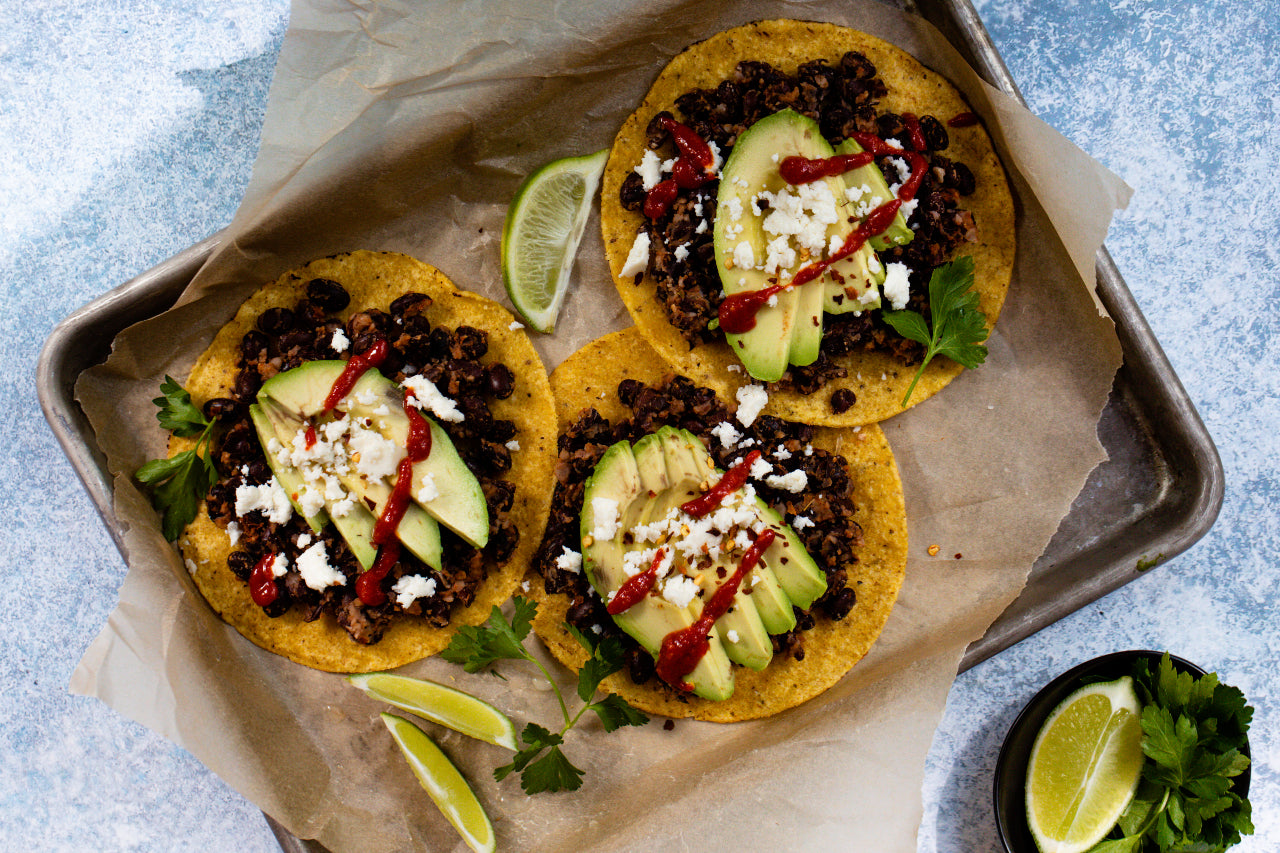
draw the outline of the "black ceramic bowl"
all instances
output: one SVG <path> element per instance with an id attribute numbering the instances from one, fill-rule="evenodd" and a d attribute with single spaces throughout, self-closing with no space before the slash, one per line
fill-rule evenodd
<path id="1" fill-rule="evenodd" d="M 1164 652 L 1156 651 L 1133 650 L 1109 654 L 1080 664 L 1050 682 L 1023 709 L 1013 723 L 1001 749 L 994 776 L 994 805 L 997 831 L 1007 853 L 1037 853 L 1037 849 L 1027 824 L 1025 808 L 1025 780 L 1030 753 L 1039 730 L 1050 713 L 1071 693 L 1085 683 L 1109 681 L 1131 674 L 1135 662 L 1141 658 L 1149 658 L 1151 670 L 1155 671 Z M 1201 677 L 1206 671 L 1184 659 L 1171 655 L 1171 661 L 1176 669 Z M 1242 796 L 1247 796 L 1250 774 L 1247 769 L 1235 782 L 1235 790 Z"/>

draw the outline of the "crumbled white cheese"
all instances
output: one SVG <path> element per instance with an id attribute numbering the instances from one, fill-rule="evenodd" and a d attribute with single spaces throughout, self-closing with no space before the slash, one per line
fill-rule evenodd
<path id="1" fill-rule="evenodd" d="M 901 310 L 906 306 L 909 296 L 908 266 L 895 262 L 886 265 L 886 276 L 882 286 L 884 296 L 890 303 L 895 310 Z"/>
<path id="2" fill-rule="evenodd" d="M 707 231 L 708 227 L 708 222 L 704 219 L 700 219 L 698 224 L 695 228 L 695 234 L 703 234 Z"/>
<path id="3" fill-rule="evenodd" d="M 521 450 L 520 445 L 518 440 L 514 439 L 507 441 L 504 446 L 507 450 L 513 452 L 517 452 Z"/>
<path id="4" fill-rule="evenodd" d="M 683 608 L 688 606 L 699 591 L 699 586 L 693 579 L 683 575 L 676 575 L 665 582 L 663 589 L 663 598 L 677 607 Z"/>
<path id="5" fill-rule="evenodd" d="M 296 561 L 296 565 L 305 585 L 316 591 L 321 591 L 330 586 L 343 586 L 346 582 L 345 576 L 330 564 L 324 542 L 320 540 L 301 553 Z"/>
<path id="6" fill-rule="evenodd" d="M 335 330 L 330 343 L 331 348 L 339 353 L 345 352 L 351 343 L 340 326 L 339 328 Z"/>
<path id="7" fill-rule="evenodd" d="M 525 328 L 524 324 L 514 320 L 508 325 L 509 330 L 513 331 L 517 331 Z"/>
<path id="8" fill-rule="evenodd" d="M 742 434 L 728 421 L 721 421 L 711 428 L 711 434 L 717 438 L 723 447 L 730 450 L 735 449 L 738 443 L 742 438 Z"/>
<path id="9" fill-rule="evenodd" d="M 624 278 L 632 278 L 645 272 L 648 266 L 650 249 L 650 238 L 648 232 L 642 229 L 637 234 L 619 275 Z"/>
<path id="10" fill-rule="evenodd" d="M 762 456 L 756 458 L 749 469 L 749 474 L 753 479 L 762 480 L 772 474 L 772 466 Z"/>
<path id="11" fill-rule="evenodd" d="M 402 386 L 412 392 L 411 404 L 422 410 L 428 411 L 439 420 L 454 423 L 461 422 L 466 418 L 452 399 L 441 393 L 432 381 L 421 375 L 415 375 L 404 380 Z"/>
<path id="12" fill-rule="evenodd" d="M 189 574 L 194 577 L 197 571 L 197 565 L 191 558 L 186 558 L 184 561 L 185 566 Z"/>
<path id="13" fill-rule="evenodd" d="M 634 168 L 635 172 L 641 176 L 643 189 L 647 192 L 653 189 L 662 179 L 662 161 L 653 150 L 646 150 L 639 165 Z"/>
<path id="14" fill-rule="evenodd" d="M 673 253 L 674 259 L 678 262 L 682 262 L 686 260 L 690 254 L 688 246 L 688 243 L 683 243 L 676 247 Z"/>
<path id="15" fill-rule="evenodd" d="M 764 482 L 772 488 L 784 489 L 793 493 L 799 493 L 807 487 L 807 476 L 804 470 L 797 469 L 782 475 L 772 475 L 765 478 Z"/>
<path id="16" fill-rule="evenodd" d="M 742 269 L 753 269 L 756 265 L 753 247 L 749 241 L 741 241 L 735 247 L 733 253 L 733 262 L 735 268 Z"/>
<path id="17" fill-rule="evenodd" d="M 735 394 L 738 405 L 736 416 L 738 421 L 745 427 L 749 427 L 768 403 L 768 395 L 763 385 L 751 384 L 740 387 Z"/>
<path id="18" fill-rule="evenodd" d="M 735 222 L 741 220 L 743 212 L 742 202 L 739 197 L 733 196 L 728 199 L 724 205 L 726 213 L 730 221 Z"/>
<path id="19" fill-rule="evenodd" d="M 234 521 L 229 521 L 225 529 L 229 539 L 229 544 L 233 547 L 239 542 L 242 532 L 238 523 Z"/>
<path id="20" fill-rule="evenodd" d="M 773 454 L 776 459 L 783 461 L 790 459 L 792 455 L 783 444 L 778 445 Z"/>
<path id="21" fill-rule="evenodd" d="M 439 497 L 439 490 L 434 481 L 434 475 L 430 472 L 423 474 L 422 483 L 415 496 L 415 500 L 421 504 L 425 504 Z"/>
<path id="22" fill-rule="evenodd" d="M 791 523 L 792 527 L 798 530 L 802 530 L 816 525 L 809 517 L 801 515 L 797 515 L 792 518 Z"/>
<path id="23" fill-rule="evenodd" d="M 574 573 L 580 572 L 582 563 L 582 555 L 564 545 L 562 554 L 555 559 L 555 565 L 559 570 Z"/>
<path id="24" fill-rule="evenodd" d="M 437 585 L 436 580 L 419 575 L 406 575 L 398 578 L 392 588 L 396 596 L 396 603 L 403 608 L 407 608 L 420 598 L 430 598 L 435 594 Z"/>
<path id="25" fill-rule="evenodd" d="M 371 481 L 377 481 L 395 474 L 400 460 L 406 456 L 404 448 L 373 430 L 356 427 L 350 431 L 348 445 L 350 449 L 350 456 L 355 463 L 356 470 Z"/>
<path id="26" fill-rule="evenodd" d="M 287 557 L 282 553 L 278 553 L 274 557 L 271 563 L 271 573 L 273 577 L 278 578 L 282 577 L 287 574 L 289 565 Z"/>
<path id="27" fill-rule="evenodd" d="M 235 514 L 241 518 L 253 511 L 261 511 L 269 521 L 279 524 L 287 522 L 292 517 L 292 505 L 286 492 L 280 485 L 273 475 L 268 482 L 260 486 L 242 484 L 237 487 L 235 499 Z"/>
<path id="28" fill-rule="evenodd" d="M 313 543 L 313 537 L 308 533 L 299 533 L 295 540 L 296 546 L 304 549 Z"/>
<path id="29" fill-rule="evenodd" d="M 718 174 L 723 163 L 723 158 L 720 150 L 717 144 L 713 141 L 708 141 L 708 146 L 712 154 L 712 168 L 713 172 Z"/>
<path id="30" fill-rule="evenodd" d="M 596 497 L 592 499 L 592 509 L 595 526 L 591 535 L 598 540 L 605 540 L 612 539 L 618 531 L 619 519 L 619 508 L 616 501 L 608 498 Z"/>
<path id="31" fill-rule="evenodd" d="M 738 632 L 734 629 L 729 629 L 726 633 L 726 637 L 730 643 L 738 643 L 740 639 Z"/>

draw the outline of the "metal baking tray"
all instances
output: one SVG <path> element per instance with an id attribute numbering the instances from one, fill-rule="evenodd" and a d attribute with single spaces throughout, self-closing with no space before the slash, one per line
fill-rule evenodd
<path id="1" fill-rule="evenodd" d="M 1098 295 L 1114 320 L 1124 357 L 1097 432 L 1110 457 L 1093 472 L 1048 547 L 1034 565 L 1024 591 L 967 651 L 961 669 L 973 666 L 1179 554 L 1203 536 L 1216 520 L 1224 495 L 1223 468 L 1213 442 L 1105 248 L 1097 255 Z M 171 306 L 222 238 L 215 234 L 94 300 L 63 320 L 45 341 L 37 368 L 38 395 L 44 414 L 119 548 L 123 532 L 113 512 L 112 480 L 90 425 L 73 397 L 73 385 L 84 370 L 105 360 L 116 333 Z M 939 28 L 987 81 L 1022 101 L 1020 93 L 969 0 L 905 0 L 900 6 L 923 17 Z M 272 822 L 272 828 L 286 851 L 322 850 L 312 842 L 301 842 Z"/>

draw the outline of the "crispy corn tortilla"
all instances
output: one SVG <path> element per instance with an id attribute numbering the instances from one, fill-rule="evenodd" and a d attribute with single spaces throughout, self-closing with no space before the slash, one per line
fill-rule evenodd
<path id="1" fill-rule="evenodd" d="M 735 665 L 735 693 L 719 703 L 694 697 L 683 700 L 655 680 L 637 686 L 624 671 L 608 678 L 603 687 L 645 712 L 672 717 L 688 717 L 717 722 L 731 722 L 769 716 L 813 698 L 835 684 L 868 652 L 887 620 L 904 578 L 907 554 L 906 514 L 901 484 L 893 455 L 879 427 L 872 425 L 856 430 L 848 428 L 817 428 L 813 446 L 844 455 L 849 463 L 864 539 L 856 564 L 848 567 L 848 584 L 856 589 L 857 603 L 846 618 L 836 623 L 821 617 L 815 627 L 804 633 L 804 660 L 778 656 L 760 673 Z M 667 364 L 633 327 L 602 337 L 571 356 L 550 376 L 561 431 L 584 409 L 594 407 L 604 418 L 615 421 L 630 417 L 630 411 L 617 399 L 617 384 L 626 377 L 657 385 L 671 371 Z M 567 595 L 547 596 L 540 579 L 530 583 L 531 595 L 540 603 L 534 629 L 561 663 L 578 670 L 587 656 L 564 627 L 568 605 Z"/>
<path id="2" fill-rule="evenodd" d="M 510 329 L 514 317 L 498 304 L 476 295 L 458 291 L 439 270 L 405 255 L 361 251 L 318 260 L 285 275 L 255 293 L 220 332 L 195 365 L 186 386 L 197 406 L 214 397 L 230 396 L 241 338 L 267 308 L 295 306 L 311 278 L 327 278 L 341 283 L 351 296 L 351 305 L 339 315 L 343 319 L 368 308 L 387 310 L 393 300 L 409 291 L 427 294 L 434 301 L 426 313 L 433 326 L 471 326 L 488 332 L 489 350 L 483 361 L 502 361 L 515 375 L 515 392 L 508 399 L 491 401 L 493 416 L 515 422 L 521 450 L 514 452 L 512 468 L 506 476 L 517 488 L 509 516 L 521 534 L 515 551 L 504 566 L 492 566 L 472 605 L 455 610 L 449 628 L 439 629 L 413 617 L 396 617 L 380 641 L 367 646 L 356 643 L 329 615 L 307 624 L 295 608 L 273 619 L 251 600 L 247 584 L 236 577 L 226 564 L 232 547 L 226 532 L 211 521 L 203 504 L 197 518 L 183 533 L 178 542 L 199 591 L 218 614 L 244 636 L 261 647 L 311 667 L 334 672 L 362 672 L 393 668 L 442 651 L 459 626 L 478 624 L 513 594 L 541 537 L 549 508 L 555 452 L 554 411 L 546 371 L 525 332 Z M 170 455 L 190 447 L 193 440 L 174 438 L 170 443 Z"/>
<path id="3" fill-rule="evenodd" d="M 955 87 L 905 52 L 872 35 L 830 24 L 775 19 L 731 29 L 687 48 L 661 72 L 638 109 L 625 122 L 615 140 L 603 178 L 601 221 L 606 252 L 617 288 L 634 321 L 655 349 L 679 372 L 729 399 L 748 376 L 725 370 L 739 362 L 723 339 L 691 348 L 665 316 L 654 284 L 647 275 L 637 284 L 619 276 L 643 219 L 642 213 L 624 210 L 618 198 L 621 184 L 640 161 L 645 149 L 645 131 L 653 116 L 665 109 L 680 117 L 674 99 L 693 88 L 712 88 L 730 76 L 739 60 L 763 60 L 790 74 L 805 62 L 823 58 L 835 64 L 850 49 L 869 57 L 889 91 L 880 102 L 881 110 L 933 115 L 943 122 L 971 110 Z M 962 199 L 962 206 L 972 211 L 979 234 L 978 242 L 964 244 L 957 253 L 975 258 L 975 290 L 990 324 L 995 324 L 1010 283 L 1015 252 L 1014 209 L 1006 178 L 986 131 L 980 125 L 948 128 L 950 144 L 944 155 L 968 165 L 976 178 L 977 192 Z M 903 411 L 901 401 L 917 369 L 883 354 L 867 352 L 833 358 L 850 375 L 832 381 L 812 396 L 772 389 L 769 414 L 813 424 L 848 426 L 877 422 Z M 964 368 L 947 358 L 936 358 L 930 363 L 907 404 L 912 407 L 938 392 Z M 856 403 L 841 415 L 831 411 L 830 395 L 842 387 L 855 393 Z"/>

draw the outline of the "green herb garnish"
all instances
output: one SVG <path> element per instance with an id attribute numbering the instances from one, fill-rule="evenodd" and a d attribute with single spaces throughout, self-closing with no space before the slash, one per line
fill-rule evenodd
<path id="1" fill-rule="evenodd" d="M 944 355 L 971 370 L 985 361 L 988 351 L 983 343 L 988 337 L 987 318 L 979 308 L 979 295 L 970 289 L 974 282 L 974 263 L 972 257 L 964 256 L 934 269 L 929 282 L 929 305 L 933 330 L 920 313 L 908 310 L 882 312 L 883 319 L 902 336 L 925 345 L 926 353 L 901 403 L 905 407 L 927 365 L 935 355 Z"/>
<path id="2" fill-rule="evenodd" d="M 1091 848 L 1090 853 L 1136 853 L 1153 850 L 1162 853 L 1210 853 L 1226 850 L 1254 831 L 1249 802 L 1233 791 L 1233 782 L 1251 763 L 1243 752 L 1247 747 L 1247 734 L 1253 711 L 1238 688 L 1221 684 L 1213 672 L 1199 678 L 1176 670 L 1167 652 L 1153 675 L 1146 659 L 1137 662 L 1133 675 L 1142 707 L 1143 751 L 1146 757 L 1138 792 L 1108 839 Z"/>
<path id="3" fill-rule="evenodd" d="M 156 416 L 163 428 L 180 437 L 199 436 L 194 447 L 165 459 L 154 459 L 141 466 L 135 474 L 137 480 L 149 488 L 153 506 L 162 513 L 162 531 L 167 540 L 174 541 L 195 517 L 200 503 L 218 476 L 211 457 L 212 430 L 215 421 L 205 418 L 199 407 L 193 403 L 189 394 L 176 380 L 167 375 L 160 387 L 162 396 L 152 400 L 160 409 Z"/>
<path id="4" fill-rule="evenodd" d="M 441 655 L 446 661 L 462 665 L 467 672 L 474 673 L 501 659 L 525 660 L 537 665 L 554 691 L 563 714 L 563 725 L 557 732 L 529 722 L 520 735 L 522 745 L 511 763 L 497 768 L 494 775 L 500 781 L 513 772 L 519 771 L 523 790 L 529 794 L 579 789 L 584 772 L 571 763 L 561 749 L 565 735 L 589 709 L 596 714 L 607 732 L 623 726 L 643 725 L 649 718 L 613 694 L 598 701 L 592 701 L 602 680 L 623 668 L 623 647 L 616 638 L 597 638 L 565 626 L 590 656 L 578 673 L 577 693 L 584 705 L 572 716 L 563 694 L 543 665 L 526 650 L 523 644 L 529 633 L 537 610 L 536 603 L 517 595 L 513 600 L 514 611 L 510 621 L 496 605 L 484 625 L 461 627 Z"/>

